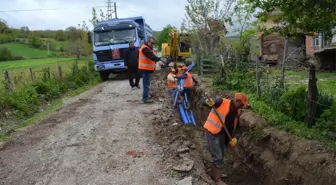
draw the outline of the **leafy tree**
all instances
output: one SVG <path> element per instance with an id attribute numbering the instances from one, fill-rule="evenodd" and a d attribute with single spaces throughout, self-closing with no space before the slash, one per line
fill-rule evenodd
<path id="1" fill-rule="evenodd" d="M 9 29 L 8 25 L 6 21 L 2 19 L 0 19 L 0 33 L 6 33 Z"/>
<path id="2" fill-rule="evenodd" d="M 57 30 L 55 36 L 55 40 L 61 41 L 65 41 L 66 39 L 65 33 L 64 30 Z"/>
<path id="3" fill-rule="evenodd" d="M 7 48 L 6 47 L 2 47 L 1 49 L 0 47 L 0 61 L 4 61 L 13 59 L 12 58 L 12 55 L 11 51 Z"/>
<path id="4" fill-rule="evenodd" d="M 168 26 L 165 26 L 158 36 L 157 40 L 156 41 L 158 49 L 161 50 L 162 43 L 167 43 L 169 40 L 170 36 L 169 36 L 172 29 L 176 29 L 176 28 L 170 25 L 166 25 Z"/>
<path id="5" fill-rule="evenodd" d="M 260 8 L 261 10 L 259 17 L 263 21 L 267 20 L 269 14 L 276 10 L 280 10 L 282 13 L 276 21 L 281 23 L 281 27 L 278 27 L 277 30 L 284 35 L 301 33 L 312 34 L 315 32 L 322 32 L 327 35 L 331 36 L 332 34 L 331 30 L 336 26 L 336 7 L 335 0 L 294 0 L 296 1 L 280 0 L 275 1 L 273 0 L 245 0 L 249 3 L 255 8 Z"/>
<path id="6" fill-rule="evenodd" d="M 28 45 L 31 47 L 35 48 L 39 48 L 43 47 L 43 42 L 39 34 L 39 32 L 31 32 L 28 37 Z"/>
<path id="7" fill-rule="evenodd" d="M 27 26 L 22 26 L 20 29 L 20 37 L 23 38 L 28 38 L 30 30 L 29 29 Z"/>

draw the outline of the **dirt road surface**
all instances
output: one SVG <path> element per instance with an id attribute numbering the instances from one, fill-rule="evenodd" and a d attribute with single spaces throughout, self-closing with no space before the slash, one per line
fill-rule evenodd
<path id="1" fill-rule="evenodd" d="M 19 134 L 17 138 L 6 144 L 0 150 L 0 183 L 6 185 L 28 185 L 32 184 L 39 185 L 105 185 L 109 184 L 124 185 L 156 185 L 175 184 L 176 180 L 161 172 L 164 167 L 159 165 L 162 149 L 155 143 L 153 127 L 151 123 L 152 117 L 151 113 L 161 108 L 159 103 L 145 105 L 140 102 L 142 90 L 131 90 L 127 81 L 110 81 L 101 84 L 90 90 L 76 97 L 66 100 L 63 107 L 43 120 L 36 126 L 30 128 L 26 131 Z M 131 150 L 135 150 L 140 155 L 134 158 L 126 153 Z"/>

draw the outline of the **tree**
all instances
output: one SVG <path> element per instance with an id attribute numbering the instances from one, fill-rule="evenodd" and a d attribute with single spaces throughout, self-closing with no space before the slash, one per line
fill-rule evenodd
<path id="1" fill-rule="evenodd" d="M 27 26 L 22 26 L 20 29 L 20 37 L 24 38 L 28 38 L 30 30 L 29 29 Z"/>
<path id="2" fill-rule="evenodd" d="M 220 37 L 224 36 L 227 32 L 225 25 L 225 23 L 230 23 L 231 19 L 227 16 L 231 14 L 232 7 L 234 0 L 189 0 L 185 7 L 186 13 L 186 17 L 183 24 L 183 29 L 189 32 L 194 32 L 197 34 L 197 38 L 200 49 L 207 55 L 211 55 L 215 53 L 219 43 Z"/>
<path id="3" fill-rule="evenodd" d="M 67 47 L 69 54 L 74 55 L 79 59 L 82 56 L 88 56 L 91 52 L 91 48 L 89 44 L 88 43 L 86 34 L 87 29 L 88 29 L 85 22 L 83 22 L 83 25 L 79 24 L 79 28 L 74 27 L 70 27 L 66 28 L 66 30 L 68 38 L 68 42 Z"/>
<path id="4" fill-rule="evenodd" d="M 37 48 L 42 48 L 43 46 L 43 42 L 39 34 L 39 32 L 31 32 L 28 37 L 28 44 L 30 47 Z"/>
<path id="5" fill-rule="evenodd" d="M 261 10 L 259 17 L 262 21 L 266 20 L 269 14 L 276 10 L 280 10 L 282 13 L 276 21 L 281 23 L 281 27 L 276 28 L 282 35 L 291 35 L 299 33 L 312 34 L 316 32 L 322 32 L 329 36 L 333 35 L 332 34 L 332 30 L 336 25 L 336 21 L 335 0 L 294 0 L 296 1 L 280 0 L 275 1 L 273 0 L 245 0 L 249 3 L 255 8 L 260 8 Z"/>
<path id="6" fill-rule="evenodd" d="M 6 21 L 2 19 L 0 19 L 0 33 L 6 33 L 9 29 L 8 25 Z"/>
<path id="7" fill-rule="evenodd" d="M 168 26 L 165 26 L 158 36 L 157 40 L 156 42 L 159 50 L 161 50 L 162 43 L 167 43 L 169 40 L 170 36 L 169 36 L 172 29 L 176 29 L 176 28 L 170 25 L 166 25 Z"/>
<path id="8" fill-rule="evenodd" d="M 248 58 L 250 54 L 251 45 L 250 43 L 250 39 L 257 33 L 257 29 L 256 22 L 251 20 L 253 17 L 253 13 L 255 12 L 252 5 L 245 2 L 247 1 L 244 0 L 239 0 L 237 4 L 234 9 L 234 14 L 237 18 L 234 22 L 238 25 L 238 29 L 233 30 L 238 33 L 239 41 L 235 46 L 235 47 L 239 53 L 239 61 L 237 61 L 236 65 L 236 69 L 238 69 L 238 63 L 242 62 L 246 62 L 249 60 Z"/>

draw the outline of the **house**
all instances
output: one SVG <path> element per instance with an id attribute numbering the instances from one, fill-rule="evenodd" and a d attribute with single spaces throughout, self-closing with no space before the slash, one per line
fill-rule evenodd
<path id="1" fill-rule="evenodd" d="M 273 28 L 273 33 L 265 35 L 261 32 L 257 35 L 260 42 L 260 50 L 261 62 L 268 65 L 274 65 L 278 66 L 282 64 L 283 59 L 285 43 L 286 38 L 280 35 L 274 28 L 281 27 L 281 23 L 277 23 L 275 20 L 279 18 L 283 13 L 277 9 L 272 12 L 268 17 L 266 21 L 260 25 L 259 25 L 261 29 L 271 30 L 271 32 Z M 305 37 L 303 33 L 302 35 L 298 36 L 294 38 L 288 39 L 287 58 L 286 62 L 286 66 L 290 66 L 294 67 L 294 66 L 298 65 L 298 61 L 301 59 L 304 54 Z"/>
<path id="2" fill-rule="evenodd" d="M 336 33 L 331 39 L 327 39 L 323 33 L 316 33 L 315 36 L 306 36 L 306 51 L 307 55 L 313 55 L 317 56 L 320 60 L 320 70 L 335 71 L 336 71 Z M 335 30 L 336 32 L 336 27 Z"/>

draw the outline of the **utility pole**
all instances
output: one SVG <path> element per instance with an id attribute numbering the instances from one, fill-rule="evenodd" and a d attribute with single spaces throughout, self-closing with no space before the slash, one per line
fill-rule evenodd
<path id="1" fill-rule="evenodd" d="M 113 2 L 114 6 L 112 11 L 112 4 L 111 0 L 109 0 L 105 3 L 107 3 L 107 17 L 108 19 L 112 19 L 112 15 L 113 13 L 115 14 L 115 18 L 117 18 L 117 9 L 116 2 Z"/>
<path id="2" fill-rule="evenodd" d="M 109 0 L 105 3 L 107 3 L 107 17 L 108 19 L 112 19 L 112 11 L 111 0 Z"/>
<path id="3" fill-rule="evenodd" d="M 114 2 L 114 8 L 115 18 L 119 18 L 117 16 L 117 9 L 116 2 Z"/>

